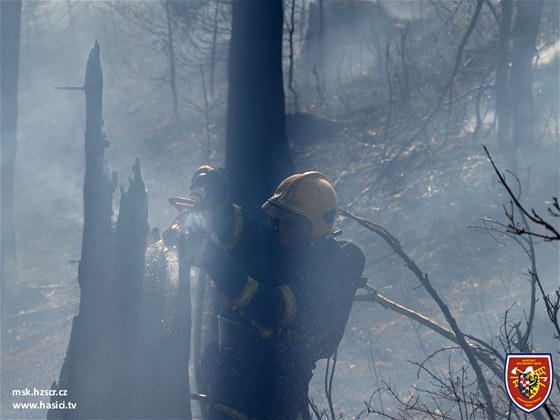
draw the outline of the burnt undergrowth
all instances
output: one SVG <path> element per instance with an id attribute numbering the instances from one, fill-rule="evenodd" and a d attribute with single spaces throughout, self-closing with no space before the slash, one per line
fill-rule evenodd
<path id="1" fill-rule="evenodd" d="M 318 80 L 307 93 L 300 91 L 300 117 L 288 119 L 293 154 L 298 170 L 321 170 L 337 188 L 340 207 L 387 229 L 419 267 L 448 306 L 462 331 L 493 345 L 502 356 L 516 339 L 516 328 L 526 331 L 531 303 L 531 259 L 515 239 L 494 222 L 508 222 L 502 205 L 510 202 L 481 146 L 485 143 L 503 171 L 508 170 L 506 153 L 498 147 L 495 111 L 495 38 L 485 36 L 493 18 L 487 9 L 460 56 L 457 52 L 476 6 L 472 1 L 467 11 L 452 15 L 437 4 L 453 37 L 434 41 L 432 33 L 422 32 L 415 21 L 388 45 L 371 46 L 384 64 L 371 70 L 347 65 L 348 72 L 332 80 Z M 397 418 L 463 418 L 483 416 L 483 400 L 466 356 L 455 344 L 417 322 L 372 302 L 356 302 L 337 359 L 332 394 L 335 416 L 346 418 L 387 415 Z M 80 192 L 78 179 L 64 185 L 65 194 L 46 201 L 27 191 L 30 175 L 21 183 L 23 204 L 18 232 L 20 281 L 27 287 L 22 310 L 8 318 L 2 342 L 3 381 L 9 381 L 9 389 L 33 385 L 48 388 L 60 370 L 73 316 L 78 312 L 79 291 L 76 279 L 81 239 Z M 186 193 L 192 170 L 204 162 L 222 166 L 225 109 L 218 99 L 214 108 L 182 106 L 178 122 L 161 102 L 161 86 L 151 89 L 144 79 L 126 79 L 126 87 L 107 79 L 105 125 L 111 145 L 106 156 L 112 166 L 127 175 L 132 150 L 141 160 L 149 201 L 149 224 L 164 229 L 176 212 L 167 203 L 167 197 Z M 380 294 L 447 327 L 446 320 L 425 288 L 383 240 L 347 217 L 338 219 L 345 236 L 362 247 L 367 258 L 365 275 Z M 515 187 L 522 201 L 546 214 L 547 201 L 558 192 L 558 90 L 535 88 L 538 120 L 536 130 L 540 143 L 520 158 Z M 545 293 L 553 294 L 558 285 L 558 243 L 535 240 L 536 262 Z M 558 343 L 539 296 L 530 339 L 530 349 L 557 354 Z M 333 417 L 324 393 L 326 364 L 320 364 L 310 391 L 319 413 Z M 488 383 L 499 415 L 509 411 L 502 383 L 493 375 Z M 536 67 L 536 82 L 558 79 L 558 65 Z M 58 164 L 68 169 L 80 154 L 69 146 Z M 45 119 L 27 124 L 23 134 L 45 128 Z M 542 46 L 552 45 L 558 30 L 543 33 Z M 48 169 L 50 182 L 66 176 L 62 170 Z M 33 99 L 22 98 L 23 109 L 33 109 Z M 555 388 L 549 401 L 558 406 L 560 394 Z M 126 106 L 120 105 L 123 91 L 129 92 Z M 27 365 L 30 359 L 38 361 L 32 369 Z M 3 402 L 10 400 L 3 391 Z"/>

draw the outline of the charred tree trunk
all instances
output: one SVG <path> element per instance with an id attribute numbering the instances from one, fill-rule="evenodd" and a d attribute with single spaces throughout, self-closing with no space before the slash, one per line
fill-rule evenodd
<path id="1" fill-rule="evenodd" d="M 293 171 L 294 167 L 290 154 L 286 134 L 282 58 L 283 12 L 282 0 L 251 1 L 242 0 L 233 2 L 232 31 L 229 58 L 229 88 L 226 145 L 226 169 L 231 179 L 231 192 L 233 200 L 248 208 L 260 206 L 283 178 Z"/>
<path id="2" fill-rule="evenodd" d="M 145 261 L 148 208 L 147 194 L 141 174 L 139 161 L 137 158 L 133 168 L 134 178 L 129 180 L 128 192 L 121 188 L 121 198 L 115 233 L 115 248 L 114 275 L 115 281 L 112 287 L 110 306 L 108 310 L 110 322 L 108 330 L 109 340 L 114 345 L 108 357 L 109 367 L 108 383 L 111 388 L 108 394 L 108 405 L 115 408 L 112 415 L 123 418 L 137 416 L 136 411 L 144 406 L 133 399 L 139 389 L 143 382 L 137 382 L 138 368 L 135 358 L 139 337 L 138 335 Z"/>
<path id="3" fill-rule="evenodd" d="M 241 0 L 232 2 L 232 27 L 228 67 L 229 88 L 227 112 L 226 143 L 226 169 L 230 182 L 230 194 L 232 201 L 239 204 L 247 211 L 258 208 L 272 193 L 281 180 L 293 172 L 294 168 L 287 140 L 282 61 L 283 17 L 283 9 L 282 0 L 268 0 L 258 1 Z M 211 304 L 213 312 L 212 317 L 220 312 L 223 305 L 221 294 L 215 288 L 212 292 Z M 217 322 L 209 326 L 211 342 L 217 331 Z"/>
<path id="4" fill-rule="evenodd" d="M 103 131 L 102 102 L 103 77 L 100 61 L 100 48 L 97 42 L 90 53 L 86 69 L 86 75 L 84 88 L 86 97 L 85 168 L 84 191 L 84 223 L 81 259 L 78 268 L 78 281 L 81 293 L 79 312 L 73 319 L 70 341 L 58 384 L 53 384 L 56 388 L 68 391 L 68 401 L 78 404 L 74 410 L 50 410 L 48 418 L 66 418 L 107 417 L 107 406 L 101 403 L 105 401 L 107 384 L 105 376 L 106 357 L 109 352 L 106 332 L 108 323 L 107 317 L 111 283 L 113 278 L 113 261 L 112 198 L 116 183 L 116 174 L 110 177 L 104 156 L 104 149 L 108 145 Z"/>
<path id="5" fill-rule="evenodd" d="M 147 199 L 137 160 L 133 168 L 135 176 L 126 195 L 123 190 L 116 234 L 117 247 L 116 274 L 118 281 L 115 299 L 115 319 L 118 324 L 114 339 L 122 338 L 120 352 L 115 364 L 118 374 L 117 381 L 113 381 L 115 402 L 127 400 L 124 411 L 120 413 L 121 417 L 172 419 L 191 419 L 189 372 L 191 318 L 189 266 L 179 257 L 178 287 L 170 293 L 166 268 L 156 273 L 156 297 L 151 295 L 152 289 L 141 290 L 144 269 L 146 236 L 148 230 L 147 219 Z M 147 306 L 140 308 L 139 302 L 144 302 Z M 133 393 L 122 392 L 133 389 Z M 119 392 L 124 395 L 117 398 Z M 135 244 L 132 248 L 129 243 Z"/>
<path id="6" fill-rule="evenodd" d="M 159 350 L 146 357 L 137 350 L 146 338 L 140 335 L 140 314 L 144 282 L 148 206 L 146 190 L 142 178 L 138 158 L 133 167 L 134 176 L 127 192 L 122 189 L 119 214 L 115 230 L 112 225 L 112 199 L 116 184 L 116 174 L 110 175 L 104 157 L 104 150 L 108 145 L 103 131 L 102 104 L 103 81 L 100 60 L 100 49 L 97 42 L 90 54 L 87 66 L 85 86 L 86 100 L 86 167 L 84 185 L 84 230 L 81 261 L 78 268 L 78 280 L 81 292 L 79 313 L 74 317 L 69 345 L 58 383 L 53 383 L 53 389 L 67 390 L 67 397 L 55 396 L 51 400 L 65 403 L 48 411 L 48 418 L 190 418 L 190 395 L 188 373 L 188 362 L 190 341 L 190 305 L 189 284 L 183 271 L 179 288 L 172 303 L 173 322 L 150 332 L 168 337 Z M 76 404 L 75 408 L 70 409 L 69 403 Z"/>
<path id="7" fill-rule="evenodd" d="M 17 139 L 18 93 L 19 61 L 21 10 L 21 1 L 0 1 L 1 29 L 0 47 L 2 68 L 1 75 L 1 152 L 1 199 L 0 222 L 1 278 L 2 316 L 6 315 L 14 310 L 17 292 L 16 251 L 14 216 L 14 180 Z"/>

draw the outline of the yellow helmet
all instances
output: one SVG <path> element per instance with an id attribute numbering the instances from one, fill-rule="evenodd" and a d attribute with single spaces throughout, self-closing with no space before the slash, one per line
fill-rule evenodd
<path id="1" fill-rule="evenodd" d="M 332 234 L 334 230 L 334 223 L 337 207 L 337 199 L 335 190 L 323 174 L 319 172 L 312 171 L 293 175 L 285 179 L 278 187 L 273 195 L 262 206 L 263 210 L 269 215 L 276 218 L 286 220 L 301 220 L 302 216 L 311 223 L 312 231 L 310 235 L 314 238 Z"/>

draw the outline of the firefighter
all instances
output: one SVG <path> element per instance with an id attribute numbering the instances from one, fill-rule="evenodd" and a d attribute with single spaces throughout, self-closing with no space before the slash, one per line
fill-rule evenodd
<path id="1" fill-rule="evenodd" d="M 218 341 L 216 351 L 207 351 L 208 379 L 209 418 L 259 419 L 309 419 L 308 388 L 317 361 L 333 355 L 343 335 L 356 290 L 361 286 L 365 259 L 361 249 L 351 242 L 334 240 L 334 224 L 337 207 L 336 191 L 321 172 L 309 172 L 294 174 L 283 181 L 261 208 L 269 217 L 269 224 L 230 202 L 225 171 L 204 165 L 196 171 L 192 179 L 191 190 L 200 203 L 200 210 L 206 218 L 207 238 L 187 237 L 186 253 L 192 265 L 204 267 L 227 299 L 222 312 L 218 318 Z"/>

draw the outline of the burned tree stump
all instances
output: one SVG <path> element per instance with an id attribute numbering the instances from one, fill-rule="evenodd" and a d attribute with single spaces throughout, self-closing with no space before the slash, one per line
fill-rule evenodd
<path id="1" fill-rule="evenodd" d="M 73 319 L 70 340 L 58 382 L 53 383 L 52 388 L 63 392 L 51 398 L 51 407 L 46 417 L 50 419 L 83 418 L 142 418 L 155 417 L 190 418 L 190 394 L 188 374 L 188 365 L 190 341 L 190 291 L 187 268 L 181 271 L 178 292 L 169 309 L 174 315 L 173 323 L 164 331 L 168 338 L 163 351 L 155 352 L 147 357 L 138 350 L 146 338 L 140 335 L 142 328 L 140 316 L 144 283 L 148 208 L 148 201 L 138 158 L 133 167 L 134 178 L 130 180 L 128 191 L 121 190 L 121 201 L 116 227 L 112 222 L 113 193 L 116 188 L 116 173 L 110 175 L 103 151 L 109 144 L 104 133 L 102 111 L 103 77 L 100 61 L 100 48 L 96 41 L 88 59 L 84 89 L 86 96 L 85 167 L 84 192 L 84 222 L 82 253 L 78 269 L 78 281 L 81 293 L 79 312 Z M 154 393 L 153 382 L 154 371 L 161 386 Z M 152 334 L 162 333 L 152 328 Z M 157 312 L 150 312 L 151 317 L 157 316 Z"/>
<path id="2" fill-rule="evenodd" d="M 87 65 L 84 88 L 86 99 L 85 163 L 84 193 L 84 219 L 82 251 L 78 269 L 78 281 L 81 293 L 79 312 L 73 319 L 70 340 L 58 384 L 52 384 L 56 389 L 67 391 L 66 402 L 76 403 L 76 408 L 71 410 L 50 410 L 47 418 L 63 418 L 106 417 L 106 405 L 99 403 L 105 400 L 106 382 L 104 364 L 109 351 L 107 339 L 109 285 L 113 279 L 113 260 L 114 250 L 112 222 L 112 199 L 116 184 L 116 173 L 110 176 L 104 156 L 104 149 L 108 146 L 103 129 L 102 105 L 103 77 L 100 60 L 100 48 L 97 42 L 90 53 Z"/>

